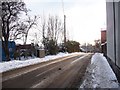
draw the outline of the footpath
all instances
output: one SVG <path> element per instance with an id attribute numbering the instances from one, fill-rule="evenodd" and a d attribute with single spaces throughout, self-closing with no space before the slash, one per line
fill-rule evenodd
<path id="1" fill-rule="evenodd" d="M 117 79 L 115 75 L 108 62 L 107 63 L 107 59 L 103 56 L 104 55 L 100 53 L 96 53 L 92 56 L 91 63 L 87 68 L 83 83 L 81 84 L 80 88 L 119 88 L 120 90 L 120 84 L 119 84 Z"/>

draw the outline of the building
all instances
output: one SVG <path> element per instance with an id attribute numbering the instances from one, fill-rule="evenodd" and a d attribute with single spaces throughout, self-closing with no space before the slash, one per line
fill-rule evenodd
<path id="1" fill-rule="evenodd" d="M 116 2 L 113 0 L 110 2 L 106 2 L 107 19 L 107 55 L 108 61 L 113 69 L 117 77 L 119 82 L 120 82 L 120 2 Z M 106 0 L 108 1 L 110 0 Z M 120 0 L 116 0 L 118 1 Z"/>
<path id="2" fill-rule="evenodd" d="M 107 54 L 107 42 L 106 39 L 107 41 L 106 34 L 106 30 L 101 30 L 101 52 L 104 53 L 105 57 Z"/>
<path id="3" fill-rule="evenodd" d="M 102 44 L 106 42 L 106 30 L 101 30 L 101 42 Z"/>

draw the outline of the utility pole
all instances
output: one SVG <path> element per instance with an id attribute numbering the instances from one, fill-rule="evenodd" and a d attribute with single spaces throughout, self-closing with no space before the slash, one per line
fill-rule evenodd
<path id="1" fill-rule="evenodd" d="M 64 5 L 63 0 L 62 1 L 62 5 L 64 18 L 64 47 L 66 53 L 66 16 L 64 12 Z"/>
<path id="2" fill-rule="evenodd" d="M 66 53 L 66 15 L 64 15 L 64 41 L 65 51 Z"/>

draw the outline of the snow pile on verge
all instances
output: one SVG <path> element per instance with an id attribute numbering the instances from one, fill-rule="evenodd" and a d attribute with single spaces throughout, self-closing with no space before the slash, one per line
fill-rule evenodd
<path id="1" fill-rule="evenodd" d="M 109 65 L 106 59 L 102 54 L 98 53 L 94 54 L 91 60 L 91 63 L 88 67 L 86 71 L 85 79 L 83 83 L 80 87 L 81 88 L 118 88 L 119 86 L 117 79 L 113 71 Z"/>
<path id="2" fill-rule="evenodd" d="M 13 69 L 18 68 L 25 67 L 26 66 L 35 64 L 47 61 L 51 60 L 65 56 L 76 54 L 81 54 L 79 53 L 70 53 L 72 54 L 64 53 L 60 53 L 56 55 L 50 55 L 46 56 L 43 58 L 30 58 L 27 60 L 24 59 L 20 60 L 14 60 L 6 62 L 0 62 L 0 73 Z"/>

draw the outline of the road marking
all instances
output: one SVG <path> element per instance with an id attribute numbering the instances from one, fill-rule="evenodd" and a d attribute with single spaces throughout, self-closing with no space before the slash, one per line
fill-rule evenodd
<path id="1" fill-rule="evenodd" d="M 61 73 L 65 71 L 65 70 L 60 71 L 62 72 L 55 72 L 55 73 L 50 75 L 50 76 L 43 80 L 38 82 L 30 87 L 31 88 L 44 88 L 51 83 L 52 83 L 52 82 L 56 76 L 60 75 Z"/>
<path id="2" fill-rule="evenodd" d="M 69 68 L 75 64 L 72 64 L 78 61 L 83 58 L 84 58 L 89 54 L 82 56 L 71 63 L 67 65 L 67 67 L 63 70 L 62 71 L 62 72 L 56 72 L 45 79 L 38 82 L 30 87 L 31 88 L 44 88 L 51 83 L 54 79 L 54 77 L 55 77 L 61 73 L 69 69 Z M 38 76 L 47 72 L 48 71 L 53 69 L 54 68 L 56 67 L 54 67 L 50 69 L 42 73 L 37 75 Z"/>
<path id="3" fill-rule="evenodd" d="M 85 55 L 77 59 L 70 63 L 73 64 L 78 62 L 76 61 L 80 61 L 79 60 L 84 58 L 87 56 L 89 56 L 87 55 L 89 54 Z"/>
<path id="4" fill-rule="evenodd" d="M 13 75 L 11 75 L 7 77 L 2 80 L 3 82 L 9 79 L 15 78 L 16 77 L 30 72 L 38 69 L 46 66 L 49 65 L 60 62 L 61 61 L 65 60 L 69 58 L 71 58 L 76 56 L 78 55 L 70 55 L 69 57 L 65 57 L 64 59 L 64 57 L 61 59 L 58 58 L 58 60 L 52 62 L 41 66 L 39 67 L 34 68 L 26 71 L 25 69 L 25 72 L 21 72 L 17 74 Z"/>
<path id="5" fill-rule="evenodd" d="M 59 66 L 57 66 L 55 67 L 54 67 L 43 72 L 35 76 L 36 77 L 40 76 L 40 75 L 44 74 L 49 71 L 57 67 Z"/>
<path id="6" fill-rule="evenodd" d="M 45 73 L 58 67 L 59 66 L 56 66 L 43 72 L 35 76 L 36 77 L 41 76 L 39 75 L 45 74 Z M 86 54 L 86 56 L 82 56 L 71 63 L 77 62 L 75 61 L 78 61 L 78 59 L 81 59 L 87 56 Z"/>

